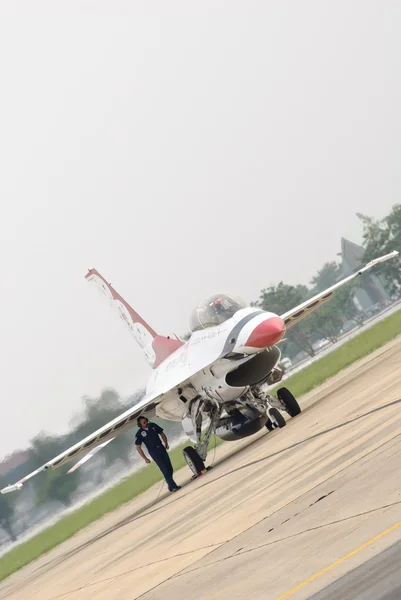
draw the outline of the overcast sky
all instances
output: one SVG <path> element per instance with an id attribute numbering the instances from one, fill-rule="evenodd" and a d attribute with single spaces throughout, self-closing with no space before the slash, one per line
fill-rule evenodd
<path id="1" fill-rule="evenodd" d="M 187 332 L 190 310 L 206 294 L 227 290 L 254 301 L 264 286 L 284 280 L 290 283 L 308 282 L 324 261 L 336 258 L 342 234 L 360 241 L 357 211 L 382 217 L 401 196 L 401 5 L 399 1 L 239 0 L 172 1 L 1 0 L 0 9 L 0 115 L 1 384 L 0 457 L 24 445 L 39 431 L 65 432 L 84 395 L 96 395 L 107 385 L 126 395 L 144 383 L 150 371 L 140 350 L 98 291 L 83 280 L 87 269 L 95 266 L 160 333 Z"/>

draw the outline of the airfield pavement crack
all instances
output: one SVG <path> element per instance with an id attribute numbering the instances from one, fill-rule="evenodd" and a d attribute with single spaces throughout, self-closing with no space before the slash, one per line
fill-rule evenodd
<path id="1" fill-rule="evenodd" d="M 212 544 L 206 546 L 182 553 L 178 553 L 174 555 L 162 558 L 162 559 L 134 567 L 123 572 L 112 576 L 97 580 L 90 583 L 61 594 L 53 596 L 51 600 L 56 600 L 67 596 L 71 594 L 87 588 L 92 587 L 101 583 L 109 582 L 128 574 L 147 567 L 152 566 L 174 559 L 190 555 L 201 550 L 206 550 L 210 548 L 215 548 L 216 546 L 220 546 L 226 543 L 226 541 Z"/>
<path id="2" fill-rule="evenodd" d="M 334 477 L 352 467 L 360 461 L 364 459 L 371 454 L 378 451 L 383 451 L 384 446 L 398 438 L 401 434 L 397 433 L 379 446 L 371 449 L 360 456 L 349 464 L 333 473 L 324 480 L 319 482 L 298 496 L 290 500 L 285 504 L 236 535 L 229 540 L 220 544 L 218 548 L 214 548 L 208 555 L 209 556 L 226 544 L 234 540 L 272 516 L 297 501 L 317 488 L 325 484 Z M 167 578 L 162 582 L 151 588 L 133 600 L 138 600 L 145 597 L 149 593 L 168 582 L 183 575 L 189 574 L 205 567 L 199 566 L 189 571 L 186 567 Z M 237 552 L 229 556 L 211 563 L 208 566 L 221 563 L 230 558 L 253 551 L 252 549 L 241 552 Z M 334 524 L 335 522 L 330 523 L 297 533 L 290 537 L 294 537 L 310 531 Z M 389 505 L 374 508 L 367 512 L 368 514 L 393 506 Z M 260 548 L 285 540 L 283 537 L 282 539 L 262 545 Z M 343 519 L 344 521 L 354 518 L 360 515 L 354 515 Z M 389 403 L 389 405 L 395 404 L 401 402 L 399 400 Z M 393 505 L 401 504 L 401 501 L 396 501 Z M 198 559 L 194 564 L 200 561 Z M 309 509 L 312 505 L 305 510 Z"/>
<path id="3" fill-rule="evenodd" d="M 135 600 L 142 598 L 148 593 L 168 581 L 179 577 L 183 575 L 188 575 L 200 570 L 226 561 L 233 558 L 259 550 L 266 547 L 290 540 L 305 534 L 328 527 L 345 522 L 396 506 L 401 504 L 401 500 L 395 502 L 380 506 L 336 520 L 314 527 L 308 528 L 294 534 L 280 538 L 276 540 L 259 545 L 253 548 L 247 549 L 241 548 L 236 550 L 233 554 L 205 565 L 189 570 L 185 567 L 179 572 L 171 576 L 159 584 L 148 590 L 136 598 Z M 57 600 L 77 592 L 94 586 L 99 584 L 113 581 L 128 574 L 143 568 L 165 562 L 172 559 L 192 554 L 201 550 L 206 550 L 213 547 L 212 553 L 217 547 L 219 548 L 236 538 L 232 538 L 223 542 L 206 546 L 187 552 L 174 555 L 130 569 L 116 575 L 98 580 L 85 585 L 52 597 L 52 600 Z M 242 532 L 243 533 L 251 529 L 259 523 L 251 526 Z M 320 498 L 315 504 L 324 498 Z"/>
<path id="4" fill-rule="evenodd" d="M 380 511 L 388 509 L 401 504 L 401 500 L 388 504 L 377 507 L 336 520 L 314 527 L 309 528 L 287 536 L 247 549 L 242 548 L 236 551 L 232 554 L 228 556 L 199 567 L 174 575 L 170 578 L 177 578 L 182 575 L 187 575 L 195 572 L 226 561 L 230 559 L 256 551 L 264 548 L 270 546 L 293 539 L 302 535 L 338 524 L 342 523 Z"/>

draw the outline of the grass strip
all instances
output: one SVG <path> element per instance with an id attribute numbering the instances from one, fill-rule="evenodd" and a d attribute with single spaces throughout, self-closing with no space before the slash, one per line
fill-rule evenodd
<path id="1" fill-rule="evenodd" d="M 355 362 L 367 356 L 401 334 L 401 310 L 398 311 L 356 336 L 332 352 L 321 358 L 301 371 L 295 374 L 285 381 L 284 385 L 290 388 L 293 393 L 297 398 L 310 391 Z"/>

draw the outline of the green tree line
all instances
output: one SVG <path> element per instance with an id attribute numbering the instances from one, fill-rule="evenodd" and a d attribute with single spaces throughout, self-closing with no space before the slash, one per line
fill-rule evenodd
<path id="1" fill-rule="evenodd" d="M 357 290 L 365 285 L 370 275 L 367 274 L 338 290 L 330 301 L 319 308 L 308 318 L 288 330 L 285 341 L 281 347 L 283 355 L 293 358 L 301 352 L 310 356 L 315 356 L 315 344 L 323 338 L 335 343 L 349 324 L 362 325 L 370 315 L 358 308 L 354 300 Z M 335 261 L 325 263 L 311 280 L 309 286 L 301 284 L 294 285 L 281 282 L 263 289 L 258 300 L 254 304 L 264 309 L 281 314 L 334 284 L 344 277 L 341 264 Z M 364 264 L 382 255 L 401 249 L 401 204 L 395 204 L 388 216 L 379 221 L 361 214 L 357 215 L 361 222 L 364 252 L 363 260 Z M 375 267 L 374 275 L 379 277 L 389 297 L 394 300 L 399 297 L 401 286 L 401 275 L 400 260 L 396 259 Z"/>

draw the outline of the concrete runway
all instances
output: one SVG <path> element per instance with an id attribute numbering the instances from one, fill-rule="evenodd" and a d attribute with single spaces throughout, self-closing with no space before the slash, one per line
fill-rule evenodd
<path id="1" fill-rule="evenodd" d="M 90 526 L 48 554 L 0 584 L 0 598 L 14 600 L 123 600 L 230 599 L 302 600 L 307 598 L 335 600 L 400 598 L 401 527 L 401 342 L 400 338 L 344 371 L 300 400 L 304 411 L 299 417 L 289 420 L 285 428 L 234 443 L 227 443 L 217 449 L 213 471 L 173 495 L 162 493 L 158 501 L 159 484 L 132 502 Z M 177 481 L 184 483 L 190 479 L 186 468 L 177 474 Z"/>

